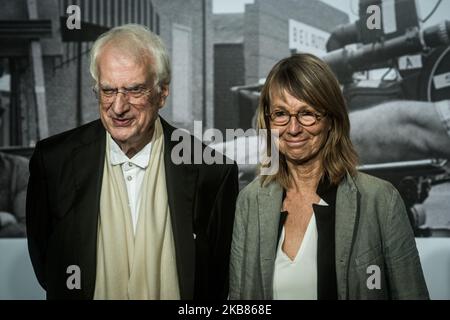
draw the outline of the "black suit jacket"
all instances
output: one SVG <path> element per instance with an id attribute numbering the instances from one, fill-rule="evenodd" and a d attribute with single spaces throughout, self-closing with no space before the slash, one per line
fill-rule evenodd
<path id="1" fill-rule="evenodd" d="M 99 119 L 83 126 L 46 139 L 39 142 L 30 161 L 30 176 L 27 195 L 27 229 L 29 253 L 38 280 L 47 293 L 47 298 L 78 299 L 93 299 L 96 275 L 97 235 L 100 196 L 105 154 L 106 131 Z M 236 164 L 175 164 L 171 160 L 171 152 L 178 141 L 171 141 L 171 135 L 174 129 L 161 118 L 164 133 L 166 182 L 175 246 L 180 293 L 182 299 L 226 299 L 228 291 L 228 271 L 230 246 L 236 199 L 238 191 L 238 170 Z M 67 273 L 67 268 L 72 265 L 79 266 L 81 273 L 81 288 L 70 290 L 66 283 L 71 273 Z M 224 163 L 226 158 L 221 156 Z M 188 136 L 192 143 L 193 138 Z"/>

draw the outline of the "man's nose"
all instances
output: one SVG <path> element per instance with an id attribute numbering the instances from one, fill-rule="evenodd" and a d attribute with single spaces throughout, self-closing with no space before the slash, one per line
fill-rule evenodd
<path id="1" fill-rule="evenodd" d="M 288 124 L 287 125 L 287 129 L 290 135 L 296 135 L 301 132 L 303 128 L 301 124 L 299 122 L 296 116 L 291 116 L 291 117 Z"/>
<path id="2" fill-rule="evenodd" d="M 126 112 L 130 109 L 130 106 L 127 98 L 124 93 L 120 92 L 118 92 L 112 105 L 112 108 L 115 114 L 120 115 Z"/>

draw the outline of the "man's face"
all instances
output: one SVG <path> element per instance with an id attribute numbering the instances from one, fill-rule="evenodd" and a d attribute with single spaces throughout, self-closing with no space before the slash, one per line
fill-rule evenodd
<path id="1" fill-rule="evenodd" d="M 168 93 L 168 87 L 164 88 L 159 92 L 157 87 L 154 84 L 154 77 L 149 75 L 149 68 L 152 69 L 153 63 L 153 58 L 144 59 L 148 63 L 139 63 L 132 57 L 119 49 L 106 45 L 103 49 L 98 58 L 99 84 L 99 92 L 107 92 L 112 89 L 119 89 L 120 92 L 110 98 L 106 102 L 100 99 L 100 115 L 103 125 L 117 143 L 124 149 L 137 148 L 138 150 L 151 140 L 155 121 L 158 115 L 158 110 L 163 106 Z M 140 97 L 136 98 L 129 94 L 125 96 L 124 89 L 133 90 L 137 88 L 146 88 L 148 91 Z"/>

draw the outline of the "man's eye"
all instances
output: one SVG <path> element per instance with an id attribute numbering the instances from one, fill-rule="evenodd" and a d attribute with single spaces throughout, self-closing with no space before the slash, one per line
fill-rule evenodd
<path id="1" fill-rule="evenodd" d="M 127 91 L 133 94 L 137 94 L 141 93 L 142 89 L 141 87 L 135 87 L 127 89 Z"/>
<path id="2" fill-rule="evenodd" d="M 115 90 L 113 89 L 101 89 L 102 93 L 105 95 L 113 95 L 115 92 Z"/>

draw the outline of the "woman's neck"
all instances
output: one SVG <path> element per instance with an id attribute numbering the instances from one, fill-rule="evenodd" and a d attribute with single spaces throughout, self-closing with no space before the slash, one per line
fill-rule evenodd
<path id="1" fill-rule="evenodd" d="M 289 173 L 291 177 L 291 185 L 290 189 L 295 192 L 301 192 L 299 193 L 308 192 L 316 192 L 319 182 L 323 174 L 323 168 L 319 159 L 306 163 L 299 165 L 288 161 L 288 167 Z"/>

